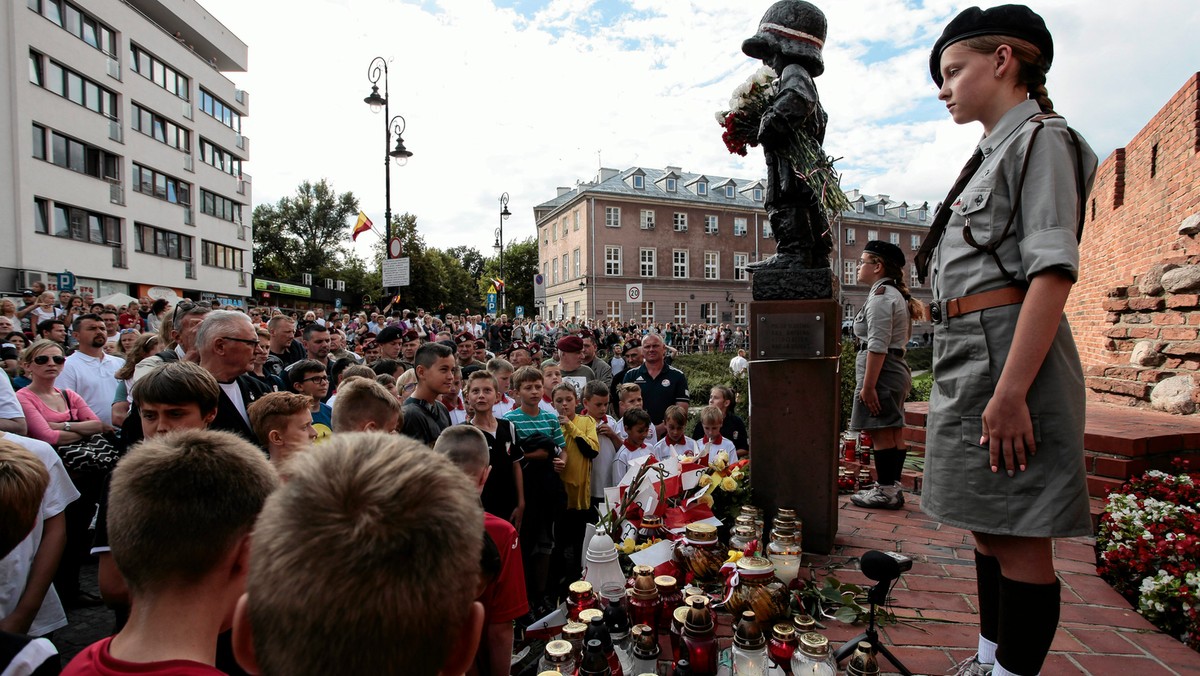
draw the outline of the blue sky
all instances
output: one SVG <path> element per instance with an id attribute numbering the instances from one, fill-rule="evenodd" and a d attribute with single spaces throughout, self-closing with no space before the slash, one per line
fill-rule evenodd
<path id="1" fill-rule="evenodd" d="M 555 196 L 555 187 L 593 179 L 599 167 L 680 166 L 686 171 L 754 180 L 766 174 L 759 152 L 743 158 L 726 153 L 712 113 L 725 107 L 732 90 L 761 65 L 739 51 L 770 3 L 732 3 L 725 0 L 439 0 L 200 0 L 201 4 L 250 46 L 250 72 L 228 75 L 252 96 L 244 131 L 251 139 L 255 203 L 272 202 L 292 192 L 300 180 L 328 178 L 339 191 L 353 191 L 377 226 L 384 222 L 381 121 L 360 101 L 369 91 L 366 66 L 377 54 L 391 59 L 392 112 L 407 118 L 406 144 L 415 155 L 406 167 L 392 169 L 393 212 L 415 212 L 428 243 L 444 247 L 467 244 L 489 251 L 502 191 L 510 193 L 513 216 L 505 225 L 506 240 L 534 235 L 532 207 Z M 957 127 L 947 117 L 927 72 L 928 49 L 949 19 L 971 3 L 951 0 L 839 0 L 822 4 L 829 21 L 825 74 L 816 81 L 831 121 L 825 147 L 838 158 L 844 186 L 918 203 L 942 197 L 982 131 L 976 126 Z M 1056 59 L 1049 76 L 1049 91 L 1057 107 L 1103 158 L 1130 139 L 1200 66 L 1200 4 L 1192 0 L 1115 1 L 1046 0 L 1036 5 L 1056 38 Z"/>

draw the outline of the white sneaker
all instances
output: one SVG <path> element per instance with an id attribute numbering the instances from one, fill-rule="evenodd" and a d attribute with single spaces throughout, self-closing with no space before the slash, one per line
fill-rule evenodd
<path id="1" fill-rule="evenodd" d="M 889 486 L 878 485 L 866 491 L 861 491 L 851 497 L 851 502 L 858 506 L 866 508 L 877 508 L 895 510 L 902 508 L 905 502 L 900 484 L 894 484 Z"/>
<path id="2" fill-rule="evenodd" d="M 978 659 L 978 653 L 969 659 L 959 663 L 953 667 L 953 676 L 987 676 L 992 673 L 994 665 L 981 663 Z"/>

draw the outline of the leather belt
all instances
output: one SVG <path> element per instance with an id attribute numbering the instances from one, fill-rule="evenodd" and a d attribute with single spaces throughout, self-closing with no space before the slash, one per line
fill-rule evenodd
<path id="1" fill-rule="evenodd" d="M 1008 286 L 1002 288 L 941 301 L 933 301 L 929 307 L 931 321 L 935 324 L 939 324 L 945 320 L 988 309 L 1021 303 L 1026 298 L 1026 290 L 1020 287 Z"/>
<path id="2" fill-rule="evenodd" d="M 887 352 L 891 355 L 901 358 L 905 357 L 906 351 L 905 349 L 895 348 L 889 348 Z M 868 350 L 865 344 L 859 348 L 859 352 L 866 351 Z"/>

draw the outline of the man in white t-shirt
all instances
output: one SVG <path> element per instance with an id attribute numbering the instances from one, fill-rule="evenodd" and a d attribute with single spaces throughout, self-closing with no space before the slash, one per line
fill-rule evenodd
<path id="1" fill-rule="evenodd" d="M 734 376 L 739 376 L 743 374 L 748 367 L 748 361 L 746 358 L 746 353 L 744 349 L 739 349 L 736 355 L 730 360 L 730 368 Z"/>
<path id="2" fill-rule="evenodd" d="M 54 384 L 60 388 L 70 389 L 80 395 L 101 421 L 108 426 L 112 426 L 112 408 L 118 384 L 115 374 L 123 364 L 123 360 L 105 353 L 104 348 L 108 338 L 106 323 L 99 315 L 85 314 L 76 318 L 72 323 L 72 333 L 78 344 L 78 349 L 68 357 L 62 371 Z"/>

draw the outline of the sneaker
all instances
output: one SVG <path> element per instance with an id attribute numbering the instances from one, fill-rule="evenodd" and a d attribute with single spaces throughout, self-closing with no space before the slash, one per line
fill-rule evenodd
<path id="1" fill-rule="evenodd" d="M 994 665 L 981 663 L 978 659 L 977 654 L 968 659 L 954 666 L 953 676 L 986 676 L 992 673 Z"/>
<path id="2" fill-rule="evenodd" d="M 889 486 L 877 486 L 863 493 L 851 496 L 852 503 L 858 506 L 866 508 L 877 508 L 895 510 L 902 508 L 904 504 L 903 492 L 898 484 Z"/>

